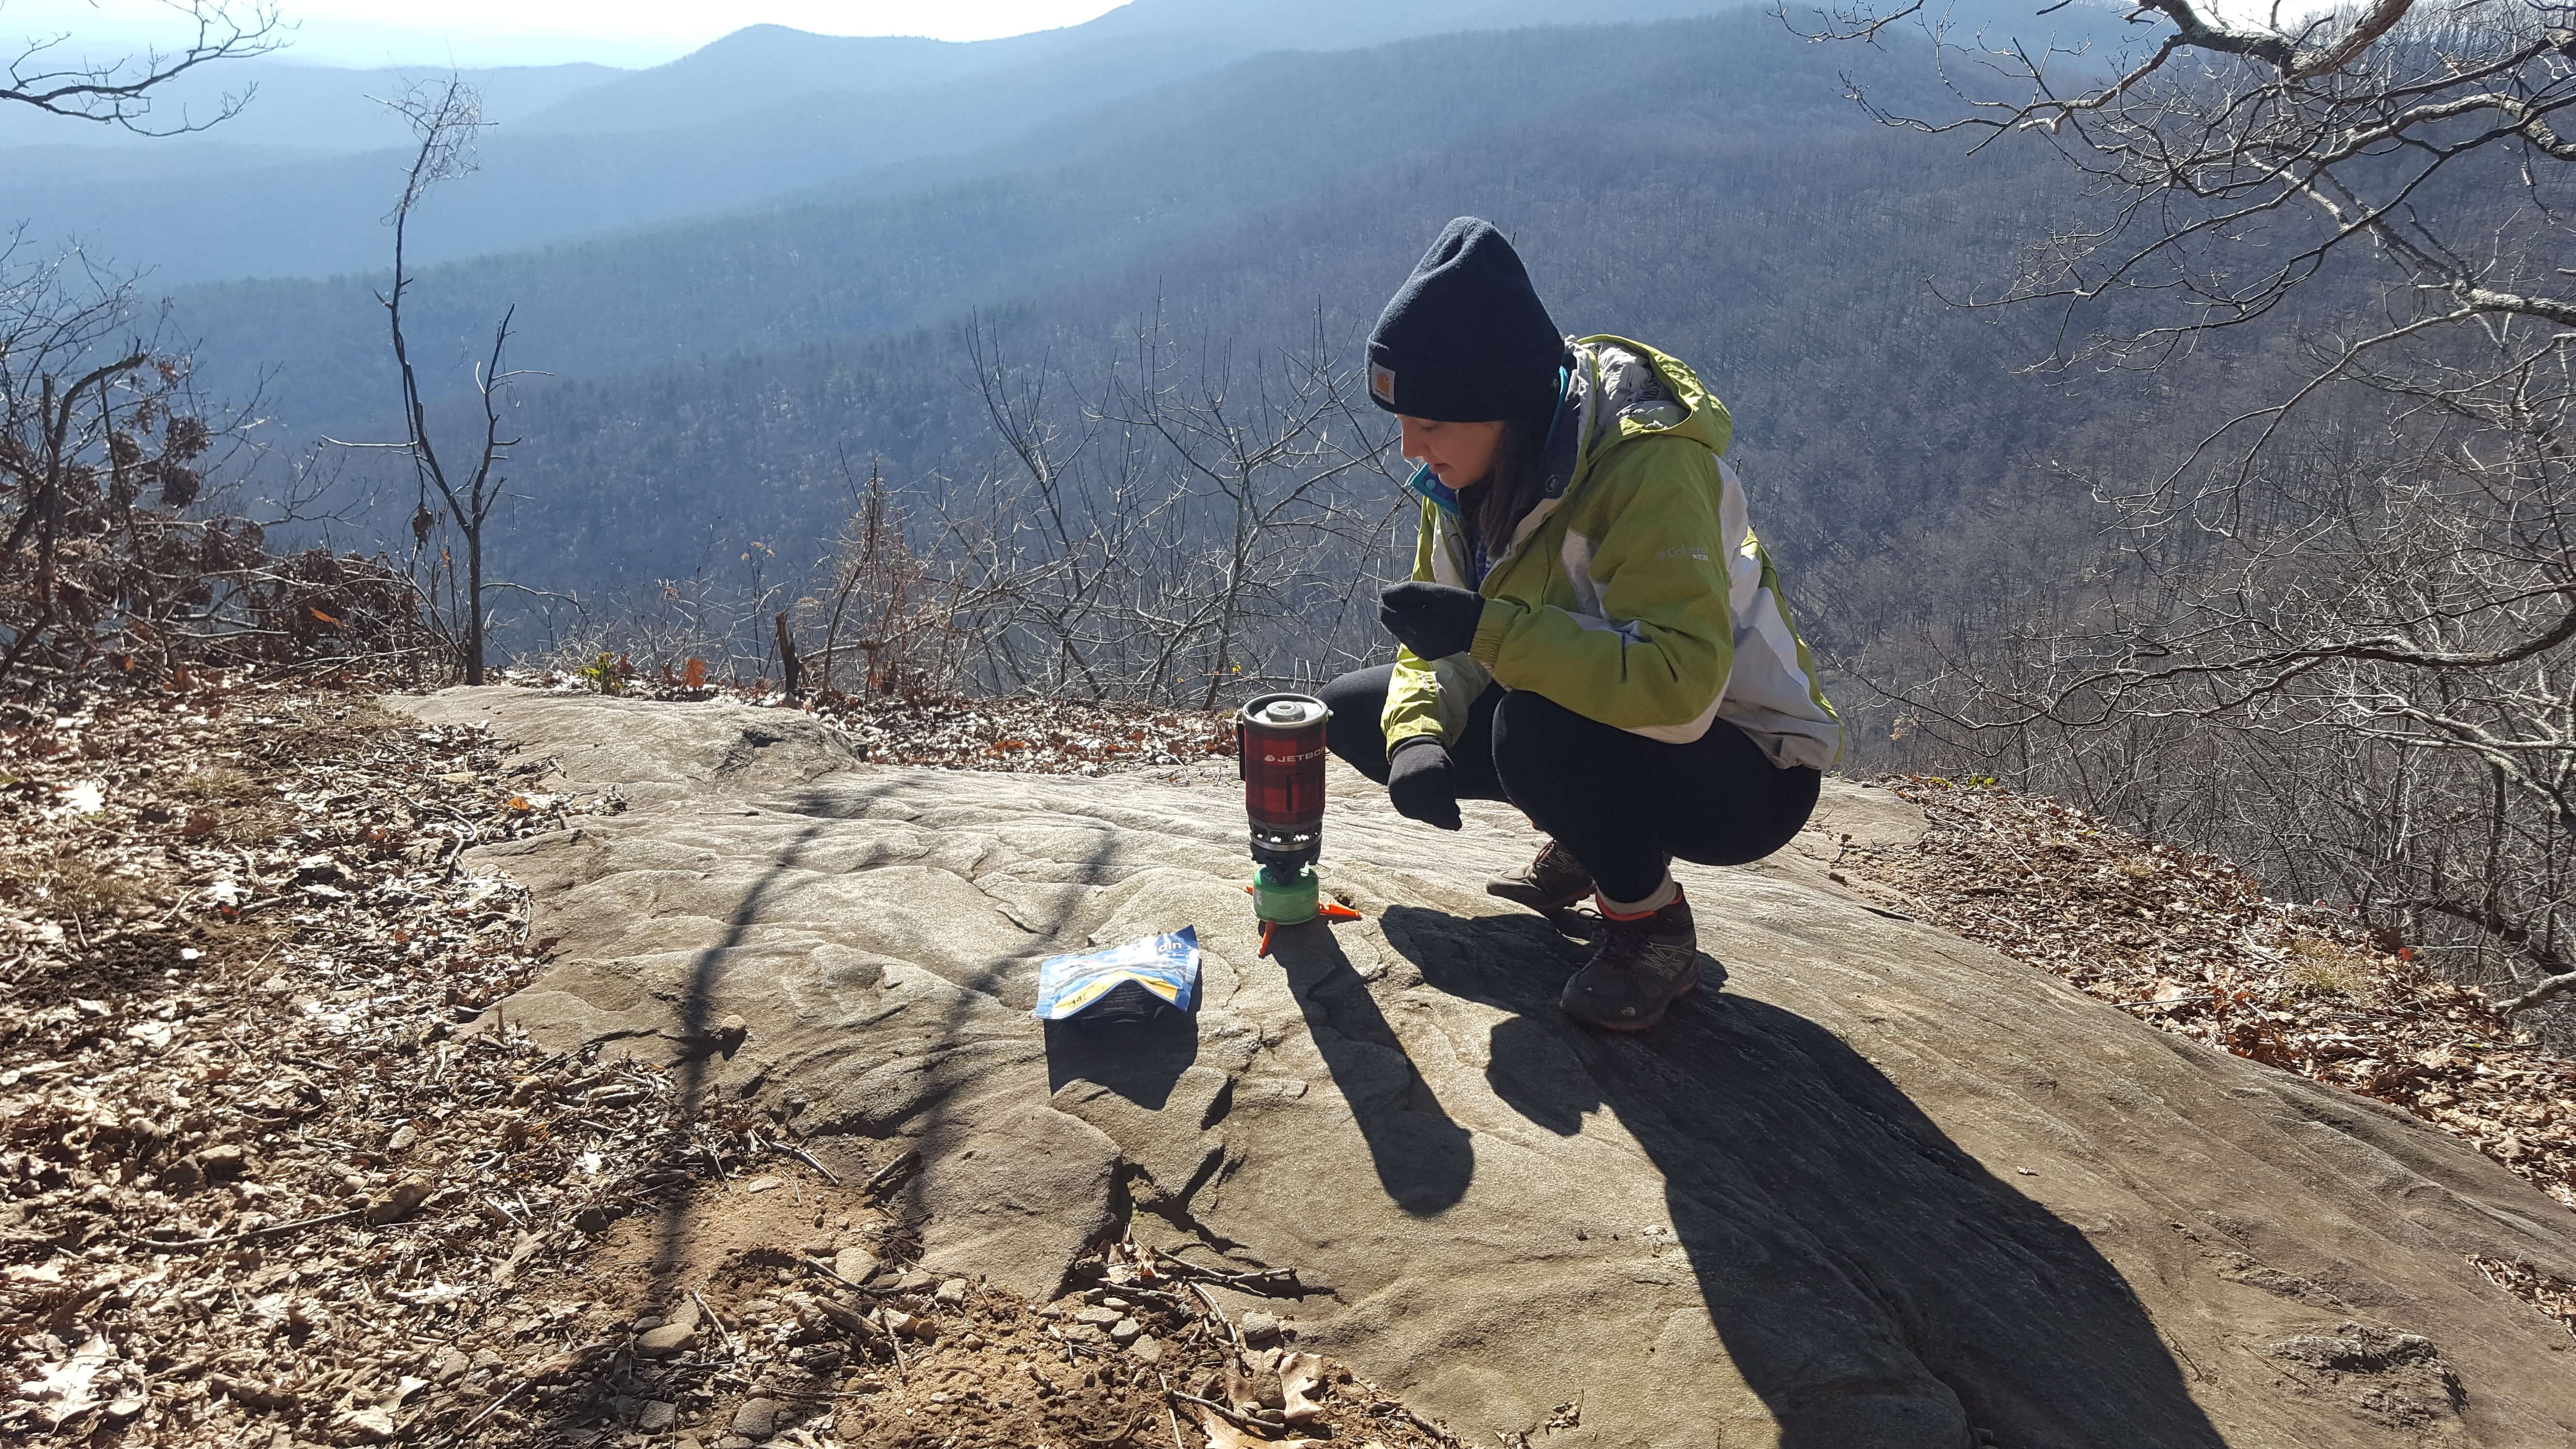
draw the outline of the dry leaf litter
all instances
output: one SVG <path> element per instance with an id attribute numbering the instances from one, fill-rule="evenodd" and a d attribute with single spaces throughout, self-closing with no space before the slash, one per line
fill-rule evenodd
<path id="1" fill-rule="evenodd" d="M 671 701 L 726 699 L 755 706 L 802 708 L 837 729 L 871 762 L 1023 773 L 1101 774 L 1233 759 L 1235 747 L 1231 716 L 1223 712 L 1176 711 L 1122 703 L 1028 697 L 974 698 L 911 692 L 857 696 L 838 694 L 793 701 L 764 681 L 707 683 L 692 687 L 631 672 L 617 679 L 617 692 L 626 697 Z M 506 683 L 558 693 L 595 693 L 599 682 L 575 672 L 504 671 Z"/>
<path id="2" fill-rule="evenodd" d="M 919 1229 L 880 1200 L 908 1159 L 872 1164 L 846 1143 L 804 1148 L 756 1107 L 696 1098 L 692 1064 L 726 1048 L 730 1022 L 672 1048 L 669 1067 L 545 1053 L 488 1007 L 532 977 L 548 944 L 527 940 L 525 894 L 459 863 L 461 851 L 622 808 L 618 799 L 533 794 L 479 729 L 428 727 L 385 713 L 358 687 L 202 677 L 185 693 L 105 694 L 0 725 L 0 1327 L 0 1434 L 30 1442 L 178 1445 L 368 1444 L 1105 1446 L 1336 1443 L 1418 1449 L 1455 1442 L 1343 1369 L 1296 1350 L 1294 1324 L 1218 1305 L 1308 1290 L 1261 1266 L 1172 1264 L 1117 1244 L 1086 1266 L 1073 1297 L 1044 1306 L 913 1268 Z M 1047 738 L 995 709 L 934 717 L 917 752 L 959 754 L 961 739 Z M 1177 733 L 1129 739 L 1129 766 L 1169 762 Z"/>
<path id="3" fill-rule="evenodd" d="M 2576 1210 L 2576 1066 L 2493 1012 L 2486 997 L 2427 968 L 2403 944 L 2372 933 L 2346 911 L 2267 899 L 2255 880 L 2225 860 L 2148 842 L 2062 802 L 1923 776 L 1883 781 L 1925 811 L 1930 829 L 1918 845 L 1869 849 L 1846 844 L 1835 868 L 1896 889 L 1886 900 L 1913 915 L 2044 969 L 2157 1028 L 2398 1107 L 2455 1134 L 2565 1206 Z M 2486 1276 L 2576 1332 L 2576 1285 L 2524 1263 L 2472 1258 Z"/>

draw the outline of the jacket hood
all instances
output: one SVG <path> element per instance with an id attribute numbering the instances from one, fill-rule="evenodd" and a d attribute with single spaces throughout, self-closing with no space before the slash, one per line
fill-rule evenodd
<path id="1" fill-rule="evenodd" d="M 1576 468 L 1610 446 L 1634 437 L 1663 433 L 1693 441 L 1722 456 L 1731 442 L 1731 418 L 1721 401 L 1711 394 L 1688 365 L 1641 342 L 1605 334 L 1578 339 L 1574 344 L 1575 364 L 1569 371 L 1568 401 L 1579 409 L 1581 454 Z"/>

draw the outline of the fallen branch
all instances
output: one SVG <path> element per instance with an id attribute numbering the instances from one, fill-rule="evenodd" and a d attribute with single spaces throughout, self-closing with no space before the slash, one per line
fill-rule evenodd
<path id="1" fill-rule="evenodd" d="M 535 1383 L 534 1377 L 523 1377 L 508 1390 L 495 1399 L 471 1420 L 461 1427 L 454 1437 L 459 1441 L 469 1432 L 496 1412 L 512 1398 Z"/>
<path id="2" fill-rule="evenodd" d="M 838 1274 L 835 1270 L 816 1260 L 798 1255 L 797 1260 L 803 1268 L 855 1292 L 874 1293 L 861 1284 L 854 1283 Z"/>
<path id="3" fill-rule="evenodd" d="M 1210 1283 L 1263 1297 L 1298 1298 L 1333 1292 L 1329 1285 L 1305 1285 L 1295 1268 L 1269 1269 L 1225 1273 L 1201 1267 L 1176 1258 L 1165 1258 L 1164 1268 L 1170 1275 L 1192 1283 Z"/>
<path id="4" fill-rule="evenodd" d="M 1241 1337 L 1212 1296 L 1205 1288 L 1194 1282 L 1189 1285 L 1206 1304 L 1209 1312 L 1239 1349 L 1244 1345 Z"/>
<path id="5" fill-rule="evenodd" d="M 696 1302 L 705 1318 L 714 1325 L 732 1360 L 739 1361 L 744 1351 L 729 1327 L 697 1290 L 691 1289 L 690 1298 Z"/>
<path id="6" fill-rule="evenodd" d="M 2492 1003 L 2492 1009 L 2499 1015 L 2508 1016 L 2519 1011 L 2548 1002 L 2576 989 L 2576 972 L 2568 972 L 2545 978 L 2533 985 L 2521 995 Z"/>

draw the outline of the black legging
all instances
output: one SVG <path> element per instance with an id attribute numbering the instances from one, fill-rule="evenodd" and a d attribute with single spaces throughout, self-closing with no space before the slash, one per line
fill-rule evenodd
<path id="1" fill-rule="evenodd" d="M 1808 820 L 1819 795 L 1821 772 L 1811 767 L 1777 767 L 1743 731 L 1719 719 L 1698 742 L 1671 745 L 1598 723 L 1537 694 L 1493 685 L 1474 702 L 1463 735 L 1449 747 L 1460 797 L 1509 801 L 1589 868 L 1601 893 L 1614 901 L 1644 900 L 1658 888 L 1673 856 L 1707 865 L 1735 865 L 1764 858 L 1786 845 Z M 1321 696 L 1332 711 L 1327 744 L 1345 762 L 1381 785 L 1387 778 L 1386 744 L 1380 722 L 1394 667 L 1389 665 L 1346 673 L 1326 686 Z"/>

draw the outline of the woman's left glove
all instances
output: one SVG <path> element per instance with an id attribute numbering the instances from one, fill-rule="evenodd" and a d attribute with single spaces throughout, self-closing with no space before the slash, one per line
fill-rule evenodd
<path id="1" fill-rule="evenodd" d="M 1380 618 L 1382 625 L 1419 659 L 1433 660 L 1467 652 L 1473 641 L 1485 601 L 1476 591 L 1437 583 L 1409 582 L 1386 589 L 1381 596 Z"/>
<path id="2" fill-rule="evenodd" d="M 1390 757 L 1387 785 L 1390 800 L 1400 815 L 1448 830 L 1462 829 L 1462 818 L 1457 802 L 1453 762 L 1446 748 L 1433 736 L 1417 736 L 1398 743 Z"/>

